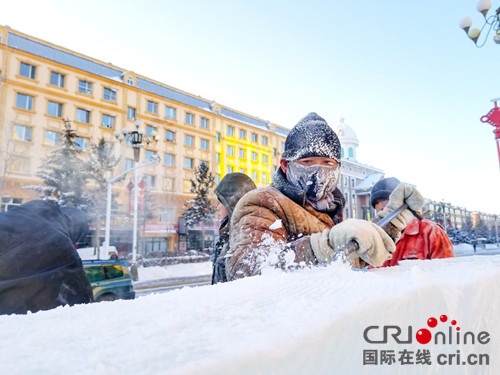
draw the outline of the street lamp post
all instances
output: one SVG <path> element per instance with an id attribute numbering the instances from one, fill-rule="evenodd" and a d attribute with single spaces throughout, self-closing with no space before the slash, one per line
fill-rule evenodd
<path id="1" fill-rule="evenodd" d="M 480 0 L 477 5 L 477 10 L 483 15 L 484 19 L 484 24 L 480 30 L 476 28 L 471 28 L 472 24 L 472 20 L 470 17 L 466 17 L 462 18 L 458 26 L 463 29 L 471 40 L 473 41 L 477 48 L 482 48 L 485 44 L 489 33 L 493 30 L 495 34 L 493 37 L 494 43 L 500 44 L 500 7 L 496 10 L 494 15 L 487 16 L 488 12 L 491 7 L 491 0 Z M 485 27 L 488 27 L 486 36 L 484 39 L 483 43 L 478 45 L 478 40 L 482 34 Z"/>
<path id="2" fill-rule="evenodd" d="M 122 133 L 118 132 L 115 133 L 115 137 L 120 141 L 126 138 L 131 144 L 134 151 L 134 168 L 123 173 L 120 177 L 127 172 L 134 171 L 134 179 L 133 228 L 132 253 L 132 258 L 131 273 L 134 281 L 138 280 L 137 267 L 137 247 L 138 207 L 138 169 L 139 169 L 153 163 L 159 162 L 159 156 L 149 162 L 141 165 L 138 164 L 140 157 L 140 150 L 143 146 L 143 140 L 148 144 L 152 142 L 156 142 L 158 139 L 156 132 L 153 132 L 152 137 L 144 136 L 144 132 L 140 128 L 140 123 L 137 119 L 135 123 L 136 129 L 131 131 L 125 128 L 122 129 Z M 108 192 L 109 196 L 111 188 L 109 183 L 108 184 Z M 109 245 L 109 232 L 106 241 Z M 108 197 L 109 198 L 108 202 L 110 202 L 112 198 Z M 117 177 L 113 180 L 116 181 Z"/>
<path id="3" fill-rule="evenodd" d="M 110 243 L 110 224 L 111 212 L 112 190 L 112 184 L 120 179 L 128 173 L 132 172 L 136 173 L 137 170 L 150 165 L 156 163 L 160 162 L 160 158 L 158 156 L 157 158 L 146 163 L 135 166 L 131 169 L 127 170 L 116 176 L 112 178 L 107 180 L 106 212 L 105 233 L 105 239 L 104 243 L 107 252 Z"/>

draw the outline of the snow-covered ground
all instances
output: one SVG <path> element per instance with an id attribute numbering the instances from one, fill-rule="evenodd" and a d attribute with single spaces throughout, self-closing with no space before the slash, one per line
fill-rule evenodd
<path id="1" fill-rule="evenodd" d="M 68 307 L 22 316 L 0 316 L 0 374 L 184 374 L 481 374 L 500 374 L 500 294 L 498 290 L 500 279 L 500 256 L 475 256 L 428 261 L 408 261 L 397 267 L 367 271 L 354 271 L 345 265 L 339 264 L 285 273 L 278 270 L 269 270 L 263 275 L 218 285 L 178 289 L 168 293 L 145 296 L 131 301 L 118 301 Z M 382 341 L 384 325 L 401 327 L 401 341 L 413 340 L 410 344 L 398 343 L 389 335 L 386 343 L 371 343 L 367 341 Z M 417 342 L 417 332 L 427 328 L 434 339 L 446 335 L 446 344 L 431 342 L 423 345 Z M 362 364 L 374 360 L 376 354 L 378 363 L 382 355 L 395 360 L 392 364 Z M 426 324 L 430 317 L 437 318 L 437 326 L 432 328 Z M 464 361 L 477 362 L 480 357 L 484 364 L 463 364 Z M 431 364 L 414 363 L 423 361 L 427 354 Z M 468 344 L 463 343 L 463 334 L 468 335 Z M 440 317 L 445 315 L 447 322 L 441 322 Z M 392 327 L 389 333 L 394 333 L 398 328 Z M 415 364 L 403 364 L 405 359 Z"/>
<path id="2" fill-rule="evenodd" d="M 209 260 L 208 262 L 179 264 L 175 265 L 164 266 L 138 267 L 138 281 L 143 282 L 157 280 L 180 277 L 197 276 L 212 275 L 212 264 Z"/>

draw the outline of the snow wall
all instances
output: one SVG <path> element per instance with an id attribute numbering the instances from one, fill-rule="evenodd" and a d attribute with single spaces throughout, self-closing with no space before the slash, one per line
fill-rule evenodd
<path id="1" fill-rule="evenodd" d="M 476 256 L 428 261 L 407 261 L 398 267 L 368 271 L 354 271 L 342 264 L 284 273 L 277 270 L 270 270 L 259 276 L 219 285 L 180 289 L 168 293 L 146 296 L 133 301 L 119 301 L 63 308 L 21 316 L 0 316 L 0 374 L 199 374 L 500 374 L 500 256 Z M 424 341 L 426 334 L 423 329 L 427 330 L 432 340 L 426 344 L 418 343 L 417 336 Z M 396 332 L 398 326 L 401 332 L 399 336 L 388 335 L 384 341 L 384 328 L 389 333 Z"/>

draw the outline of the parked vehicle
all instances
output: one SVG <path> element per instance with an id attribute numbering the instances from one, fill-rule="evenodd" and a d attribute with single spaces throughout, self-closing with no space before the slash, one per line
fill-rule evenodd
<path id="1" fill-rule="evenodd" d="M 118 259 L 118 253 L 115 246 L 100 246 L 99 249 L 93 247 L 89 247 L 79 248 L 76 249 L 80 257 L 83 261 L 88 260 L 107 260 L 111 259 L 115 260 Z"/>
<path id="2" fill-rule="evenodd" d="M 123 261 L 107 260 L 83 260 L 83 266 L 92 287 L 95 302 L 106 301 L 111 301 L 119 299 L 135 299 L 135 293 L 127 263 Z"/>

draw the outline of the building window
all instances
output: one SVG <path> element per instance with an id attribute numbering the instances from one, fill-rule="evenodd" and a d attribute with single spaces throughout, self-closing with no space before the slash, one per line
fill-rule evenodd
<path id="1" fill-rule="evenodd" d="M 220 174 L 216 173 L 218 174 L 215 174 L 215 183 L 217 186 L 220 182 L 221 178 L 220 179 Z"/>
<path id="2" fill-rule="evenodd" d="M 16 107 L 18 108 L 28 110 L 32 112 L 33 108 L 34 97 L 29 95 L 18 93 L 17 96 L 16 103 Z"/>
<path id="3" fill-rule="evenodd" d="M 258 162 L 258 154 L 256 152 L 252 152 L 251 157 L 252 157 L 252 161 L 254 162 Z"/>
<path id="4" fill-rule="evenodd" d="M 215 160 L 216 164 L 220 164 L 220 157 L 221 157 L 220 153 L 216 153 L 215 158 Z"/>
<path id="5" fill-rule="evenodd" d="M 266 154 L 262 154 L 262 163 L 264 164 L 268 164 L 268 155 Z"/>
<path id="6" fill-rule="evenodd" d="M 208 151 L 209 147 L 209 141 L 204 139 L 201 139 L 201 144 L 200 146 L 201 150 Z"/>
<path id="7" fill-rule="evenodd" d="M 80 93 L 86 94 L 88 95 L 92 95 L 92 83 L 84 80 L 79 80 L 78 91 Z"/>
<path id="8" fill-rule="evenodd" d="M 244 130 L 240 130 L 239 133 L 239 138 L 242 139 L 246 139 L 246 131 Z"/>
<path id="9" fill-rule="evenodd" d="M 146 182 L 146 186 L 149 188 L 154 188 L 155 186 L 155 176 L 146 174 L 145 176 L 144 174 L 144 181 Z"/>
<path id="10" fill-rule="evenodd" d="M 221 133 L 217 132 L 216 132 L 215 136 L 217 144 L 218 143 L 222 142 L 221 141 Z"/>
<path id="11" fill-rule="evenodd" d="M 156 128 L 154 126 L 148 125 L 146 127 L 146 136 L 149 137 L 154 137 L 156 134 Z"/>
<path id="12" fill-rule="evenodd" d="M 281 151 L 284 152 L 285 150 L 285 142 L 281 142 Z"/>
<path id="13" fill-rule="evenodd" d="M 165 154 L 165 165 L 171 167 L 175 166 L 175 155 L 171 154 Z"/>
<path id="14" fill-rule="evenodd" d="M 176 109 L 172 107 L 166 107 L 166 117 L 170 119 L 176 119 Z"/>
<path id="15" fill-rule="evenodd" d="M 227 171 L 228 175 L 230 173 L 234 173 L 234 167 L 232 166 L 227 166 Z"/>
<path id="16" fill-rule="evenodd" d="M 227 154 L 230 156 L 234 156 L 234 147 L 232 146 L 227 146 Z"/>
<path id="17" fill-rule="evenodd" d="M 345 154 L 344 156 L 344 149 L 342 146 L 341 151 L 341 158 L 344 158 Z"/>
<path id="18" fill-rule="evenodd" d="M 77 107 L 76 120 L 78 122 L 85 123 L 89 123 L 90 121 L 90 111 L 84 109 L 78 108 Z"/>
<path id="19" fill-rule="evenodd" d="M 166 130 L 165 133 L 165 140 L 169 142 L 174 142 L 175 144 L 175 132 L 168 130 Z"/>
<path id="20" fill-rule="evenodd" d="M 61 134 L 57 132 L 46 130 L 45 133 L 45 144 L 51 145 L 54 146 L 60 146 L 61 144 Z"/>
<path id="21" fill-rule="evenodd" d="M 85 151 L 89 146 L 89 140 L 86 138 L 80 137 L 76 136 L 78 137 L 75 137 L 75 149 L 78 151 Z"/>
<path id="22" fill-rule="evenodd" d="M 246 169 L 244 168 L 240 168 L 239 171 L 241 173 L 246 174 Z"/>
<path id="23" fill-rule="evenodd" d="M 147 112 L 157 114 L 158 112 L 158 104 L 156 102 L 150 101 L 148 99 L 147 104 Z"/>
<path id="24" fill-rule="evenodd" d="M 2 197 L 1 204 L 1 212 L 6 212 L 11 208 L 21 205 L 23 203 L 23 199 L 22 198 L 18 198 Z M 1 35 L 0 37 L 0 43 L 1 41 Z"/>
<path id="25" fill-rule="evenodd" d="M 164 180 L 164 189 L 168 191 L 173 191 L 174 189 L 175 183 L 175 179 L 171 177 L 165 177 Z"/>
<path id="26" fill-rule="evenodd" d="M 132 77 L 127 77 L 126 79 L 126 83 L 131 86 L 134 86 L 134 81 Z"/>
<path id="27" fill-rule="evenodd" d="M 194 169 L 194 159 L 186 157 L 185 158 L 184 168 L 186 169 Z"/>
<path id="28" fill-rule="evenodd" d="M 353 187 L 354 189 L 355 185 L 355 179 L 353 179 L 355 178 L 351 179 L 351 187 Z"/>
<path id="29" fill-rule="evenodd" d="M 25 126 L 21 125 L 15 125 L 15 128 L 14 139 L 29 142 L 33 141 L 32 140 L 32 128 L 30 127 Z"/>
<path id="30" fill-rule="evenodd" d="M 125 170 L 127 171 L 133 168 L 134 166 L 134 160 L 132 159 L 125 159 Z"/>
<path id="31" fill-rule="evenodd" d="M 246 159 L 246 150 L 244 149 L 239 149 L 239 158 L 242 159 Z"/>
<path id="32" fill-rule="evenodd" d="M 268 176 L 267 172 L 263 172 L 262 175 L 262 181 L 264 182 L 268 182 Z"/>
<path id="33" fill-rule="evenodd" d="M 277 152 L 276 148 L 273 147 L 273 156 L 276 157 L 277 156 Z"/>
<path id="34" fill-rule="evenodd" d="M 251 141 L 255 143 L 259 142 L 258 141 L 258 135 L 255 133 L 251 133 Z"/>
<path id="35" fill-rule="evenodd" d="M 227 135 L 230 136 L 234 136 L 234 127 L 229 125 L 227 127 Z"/>
<path id="36" fill-rule="evenodd" d="M 353 158 L 354 156 L 354 151 L 352 147 L 350 147 L 349 146 L 348 151 L 349 158 Z"/>
<path id="37" fill-rule="evenodd" d="M 146 162 L 150 162 L 156 160 L 157 156 L 156 152 L 151 150 L 146 150 L 145 153 L 145 158 Z"/>
<path id="38" fill-rule="evenodd" d="M 51 72 L 50 79 L 50 84 L 55 86 L 63 88 L 65 85 L 65 75 L 59 73 L 53 72 Z"/>
<path id="39" fill-rule="evenodd" d="M 186 123 L 191 125 L 194 124 L 194 118 L 193 114 L 189 113 L 186 113 Z"/>
<path id="40" fill-rule="evenodd" d="M 136 109 L 131 107 L 128 107 L 127 110 L 127 119 L 134 120 L 136 119 Z"/>
<path id="41" fill-rule="evenodd" d="M 28 158 L 22 157 L 15 157 L 10 160 L 9 161 L 8 170 L 11 171 L 16 172 L 29 173 L 30 169 L 30 161 Z"/>
<path id="42" fill-rule="evenodd" d="M 101 126 L 105 128 L 108 128 L 113 129 L 114 127 L 115 122 L 115 118 L 116 117 L 105 114 L 102 114 L 102 121 Z"/>
<path id="43" fill-rule="evenodd" d="M 194 147 L 194 137 L 190 135 L 185 135 L 185 146 Z"/>
<path id="44" fill-rule="evenodd" d="M 256 171 L 252 171 L 252 179 L 255 181 L 259 180 L 258 179 L 258 172 Z"/>
<path id="45" fill-rule="evenodd" d="M 348 184 L 348 177 L 346 176 L 344 176 L 344 186 L 346 186 L 347 188 Z"/>
<path id="46" fill-rule="evenodd" d="M 268 144 L 268 138 L 266 136 L 262 136 L 261 139 L 262 144 L 263 146 L 267 146 Z"/>
<path id="47" fill-rule="evenodd" d="M 187 192 L 191 192 L 192 187 L 192 183 L 191 180 L 184 180 L 183 183 L 183 190 Z"/>
<path id="48" fill-rule="evenodd" d="M 113 89 L 108 88 L 104 88 L 103 91 L 103 99 L 108 101 L 115 102 L 116 100 L 116 91 Z"/>
<path id="49" fill-rule="evenodd" d="M 203 118 L 202 116 L 201 121 L 201 125 L 200 123 L 201 128 L 208 129 L 208 120 L 207 118 Z"/>
<path id="50" fill-rule="evenodd" d="M 19 72 L 20 76 L 27 77 L 25 78 L 35 79 L 36 77 L 36 67 L 30 64 L 25 63 L 21 62 L 20 65 L 20 70 Z"/>
<path id="51" fill-rule="evenodd" d="M 47 112 L 47 114 L 53 116 L 58 117 L 62 117 L 62 104 L 60 103 L 55 102 L 51 101 L 48 101 Z"/>

